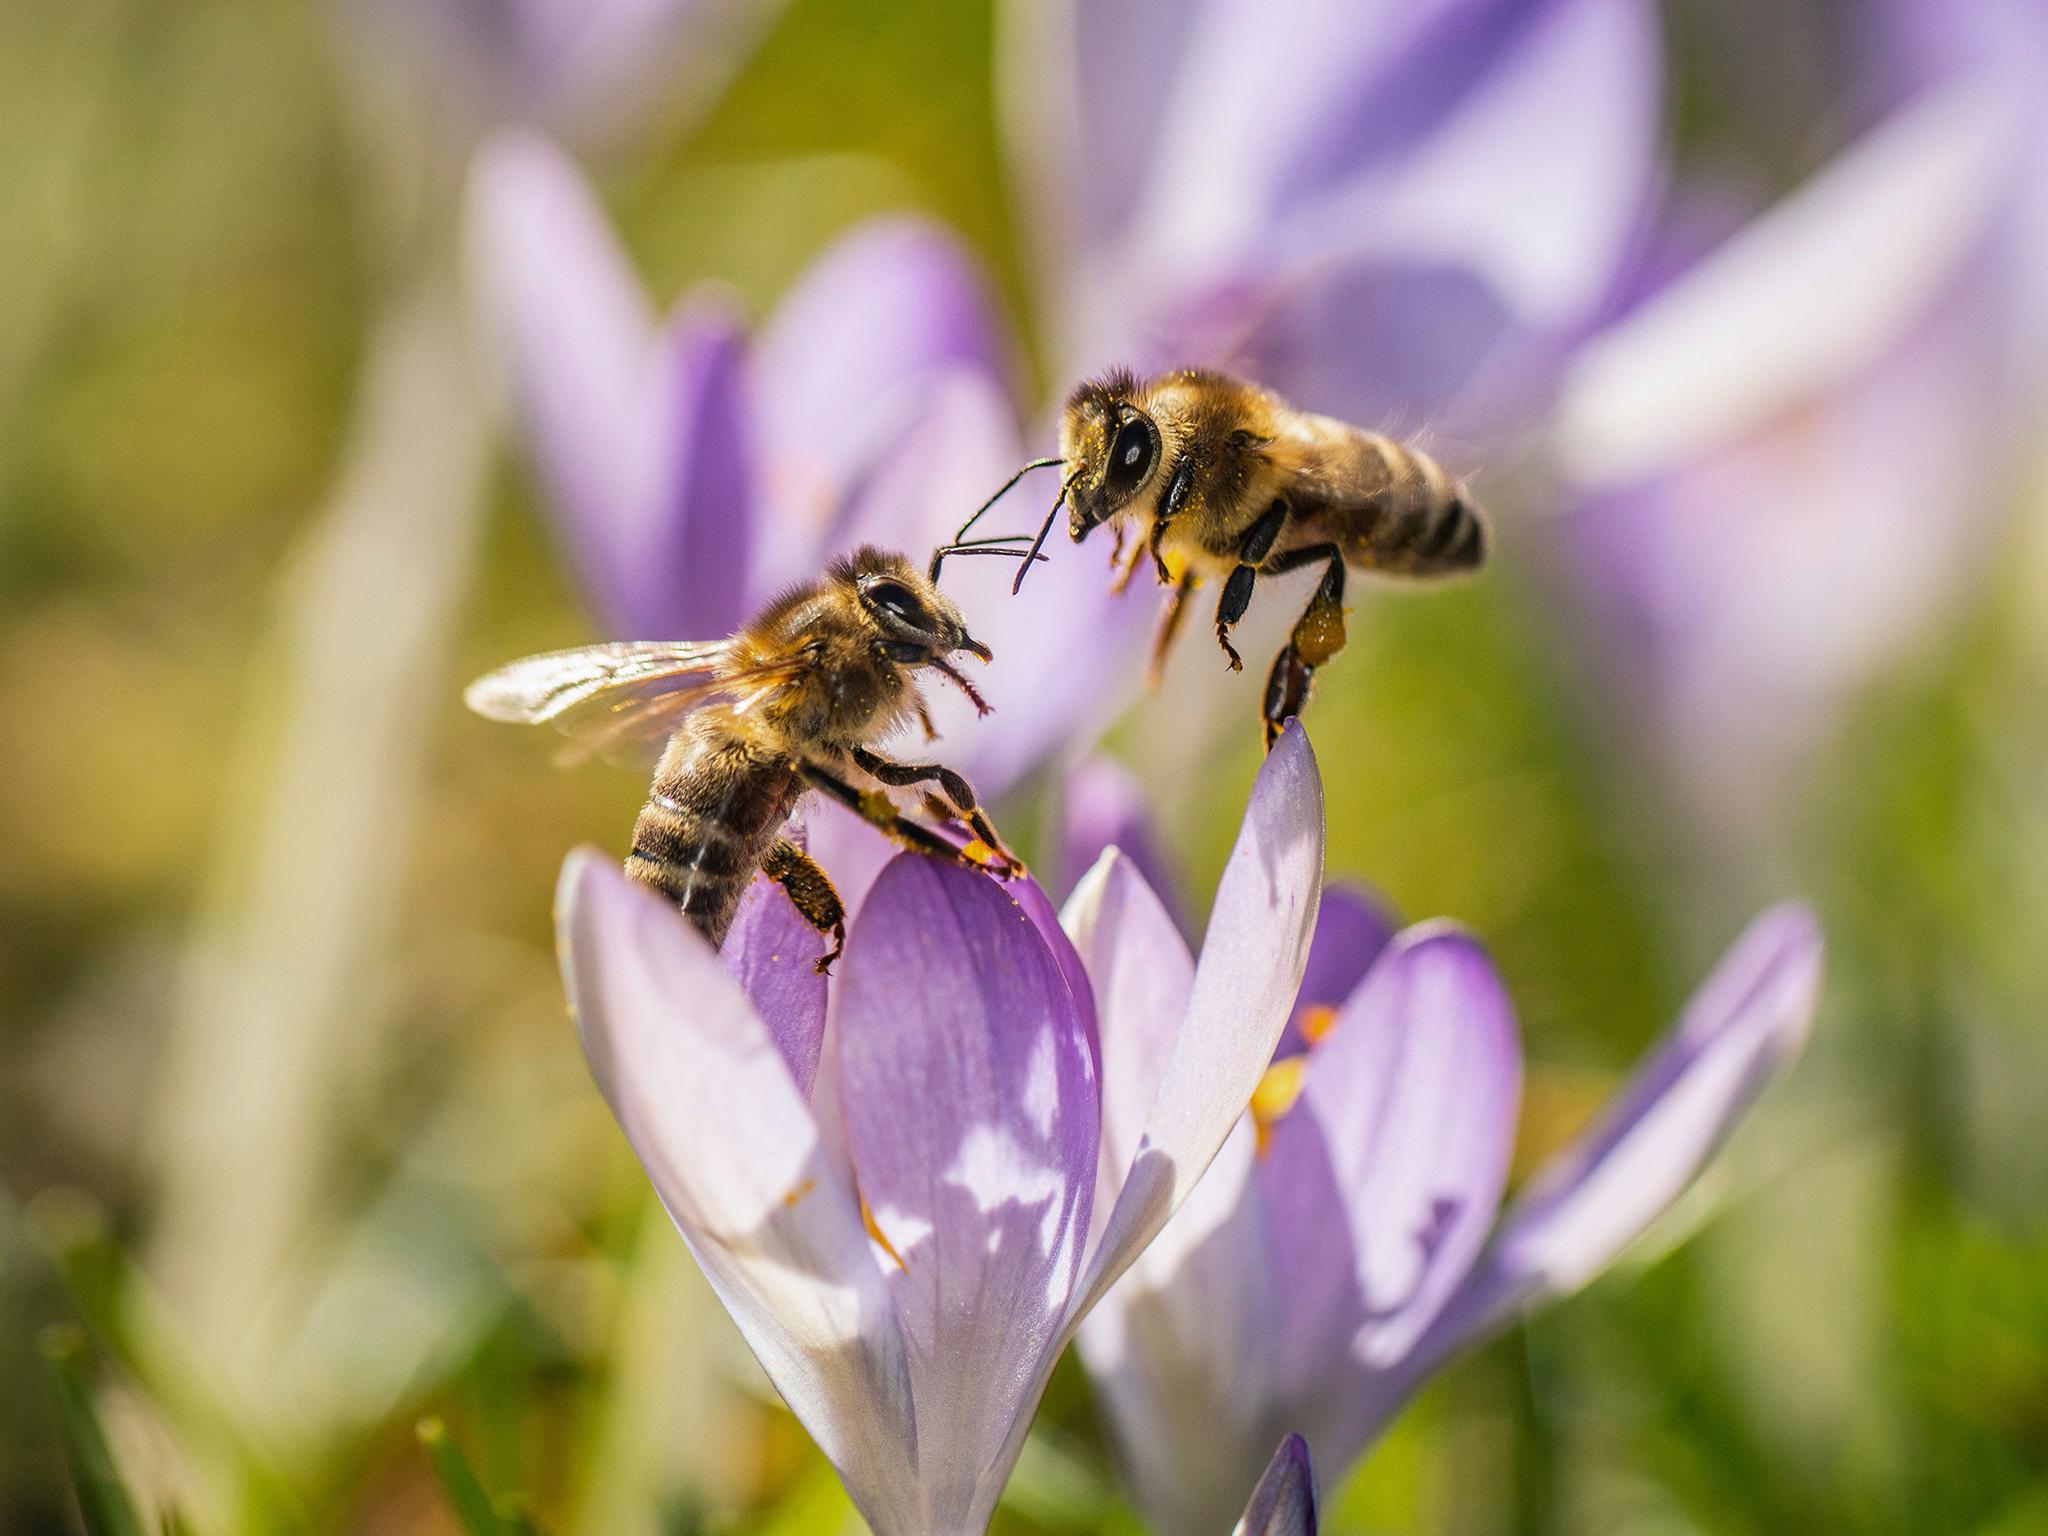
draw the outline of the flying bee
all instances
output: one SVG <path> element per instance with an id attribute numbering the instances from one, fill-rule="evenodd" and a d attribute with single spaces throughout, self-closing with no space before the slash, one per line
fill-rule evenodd
<path id="1" fill-rule="evenodd" d="M 1233 671 L 1243 667 L 1229 634 L 1248 609 L 1257 578 L 1320 564 L 1324 576 L 1269 672 L 1262 710 L 1269 747 L 1286 718 L 1305 708 L 1314 673 L 1346 643 L 1343 599 L 1347 566 L 1404 577 L 1426 578 L 1470 571 L 1485 561 L 1488 539 L 1485 518 L 1461 485 L 1428 455 L 1376 432 L 1295 409 L 1266 389 L 1218 372 L 1188 368 L 1143 381 L 1122 370 L 1079 385 L 1064 404 L 1058 456 L 1029 463 L 963 525 L 960 537 L 1029 470 L 1058 466 L 1065 471 L 1060 493 L 1030 549 L 1036 554 L 1065 503 L 1070 535 L 1077 544 L 1101 523 L 1114 525 L 1118 591 L 1148 556 L 1168 594 L 1154 643 L 1150 676 L 1156 683 L 1194 588 L 1207 578 L 1221 582 L 1214 631 Z M 1127 563 L 1122 557 L 1127 533 L 1137 535 Z M 1032 562 L 1019 569 L 1015 591 Z"/>
<path id="2" fill-rule="evenodd" d="M 873 745 L 913 717 L 932 730 L 915 674 L 931 670 L 960 688 L 981 714 L 989 707 L 951 659 L 961 653 L 991 659 L 936 584 L 937 553 L 929 576 L 902 557 L 869 547 L 831 563 L 822 579 L 788 590 L 728 639 L 701 643 L 635 642 L 603 644 L 527 657 L 476 680 L 464 693 L 468 707 L 490 719 L 552 724 L 572 735 L 571 759 L 659 750 L 648 799 L 638 817 L 624 871 L 632 880 L 667 897 L 715 945 L 720 944 L 757 869 L 781 885 L 805 920 L 833 941 L 816 967 L 822 973 L 844 948 L 845 909 L 828 876 L 782 829 L 804 794 L 814 789 L 838 801 L 904 846 L 1009 878 L 1021 872 L 961 775 L 941 765 L 898 763 L 878 755 Z M 930 807 L 967 823 L 975 838 L 962 848 L 902 814 L 884 789 L 857 786 L 849 771 L 885 786 L 927 785 Z"/>

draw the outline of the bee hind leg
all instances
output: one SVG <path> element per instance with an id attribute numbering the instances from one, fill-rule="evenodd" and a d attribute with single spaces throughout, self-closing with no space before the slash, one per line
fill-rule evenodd
<path id="1" fill-rule="evenodd" d="M 762 872 L 781 886 L 800 915 L 816 930 L 831 937 L 833 946 L 815 962 L 814 971 L 823 976 L 843 952 L 846 934 L 844 904 L 826 872 L 806 852 L 788 839 L 777 839 L 762 861 Z"/>
<path id="2" fill-rule="evenodd" d="M 1269 673 L 1263 709 L 1265 742 L 1269 750 L 1289 717 L 1299 715 L 1307 703 L 1315 670 L 1340 651 L 1346 641 L 1343 603 L 1346 564 L 1336 545 L 1321 545 L 1284 554 L 1266 566 L 1269 572 L 1279 572 L 1326 560 L 1325 574 Z"/>
<path id="3" fill-rule="evenodd" d="M 1229 630 L 1244 617 L 1254 591 L 1259 566 L 1266 560 L 1286 521 L 1289 508 L 1284 500 L 1276 499 L 1245 533 L 1238 545 L 1238 563 L 1227 578 L 1217 606 L 1215 621 L 1216 639 L 1227 656 L 1230 671 L 1242 671 L 1242 657 L 1229 640 Z"/>
<path id="4" fill-rule="evenodd" d="M 865 748 L 855 748 L 852 755 L 857 766 L 883 784 L 898 787 L 936 783 L 940 795 L 927 797 L 937 801 L 940 814 L 955 816 L 966 823 L 997 860 L 1019 873 L 1024 866 L 1010 853 L 979 803 L 975 792 L 964 776 L 939 764 L 903 764 L 890 761 Z"/>

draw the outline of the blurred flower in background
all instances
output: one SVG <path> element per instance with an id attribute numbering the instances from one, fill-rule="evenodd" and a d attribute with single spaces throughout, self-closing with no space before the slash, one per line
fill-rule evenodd
<path id="1" fill-rule="evenodd" d="M 1299 1435 L 1289 1435 L 1275 1452 L 1235 1529 L 1234 1536 L 1315 1536 L 1317 1525 L 1314 1485 L 1308 1449 Z"/>
<path id="2" fill-rule="evenodd" d="M 784 1398 L 820 1443 L 877 1536 L 976 1531 L 987 1525 L 1056 1360 L 1081 1319 L 1166 1222 L 1227 1135 L 1287 1019 L 1313 928 L 1322 864 L 1322 799 L 1313 756 L 1298 725 L 1278 742 L 1255 786 L 1198 965 L 1187 962 L 1176 935 L 1130 919 L 1120 892 L 1079 897 L 1066 918 L 1072 941 L 1027 877 L 1009 891 L 981 874 L 905 854 L 887 866 L 854 921 L 843 960 L 829 983 L 810 969 L 822 946 L 778 894 L 760 886 L 721 956 L 597 854 L 575 854 L 563 873 L 560 919 L 565 978 L 592 1070 L 679 1229 Z M 1129 1012 L 1132 987 L 1157 1006 Z"/>

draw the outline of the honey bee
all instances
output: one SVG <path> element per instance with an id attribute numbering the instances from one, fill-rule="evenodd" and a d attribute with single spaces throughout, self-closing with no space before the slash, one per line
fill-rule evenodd
<path id="1" fill-rule="evenodd" d="M 981 714 L 989 707 L 949 658 L 963 652 L 988 661 L 990 650 L 968 633 L 961 613 L 936 587 L 937 553 L 929 576 L 901 556 L 869 547 L 831 563 L 822 579 L 788 590 L 728 639 L 708 642 L 634 642 L 603 644 L 527 657 L 477 679 L 464 693 L 469 708 L 496 721 L 553 724 L 573 736 L 569 756 L 626 756 L 654 747 L 660 754 L 625 864 L 628 878 L 669 898 L 714 946 L 722 942 L 757 870 L 781 885 L 803 918 L 833 942 L 816 967 L 823 973 L 844 948 L 845 907 L 826 873 L 783 830 L 804 793 L 814 789 L 838 801 L 906 847 L 1009 878 L 1021 872 L 961 775 L 941 765 L 890 762 L 873 747 L 906 720 L 917 719 L 933 734 L 915 674 L 930 669 L 962 689 Z M 852 783 L 850 770 L 886 786 L 933 785 L 930 808 L 966 822 L 975 838 L 962 848 L 903 814 L 885 791 Z"/>
<path id="2" fill-rule="evenodd" d="M 1485 561 L 1488 539 L 1485 518 L 1462 486 L 1428 455 L 1376 432 L 1294 408 L 1264 388 L 1218 372 L 1187 368 L 1143 381 L 1121 370 L 1077 386 L 1063 408 L 1059 455 L 1029 463 L 963 525 L 960 537 L 1029 470 L 1058 466 L 1066 471 L 1061 491 L 1030 549 L 1036 554 L 1065 503 L 1075 543 L 1106 522 L 1116 527 L 1117 591 L 1148 555 L 1168 593 L 1153 647 L 1150 678 L 1156 682 L 1193 590 L 1206 578 L 1221 581 L 1214 631 L 1233 671 L 1243 669 L 1229 632 L 1247 611 L 1257 578 L 1321 564 L 1323 577 L 1269 672 L 1262 709 L 1268 747 L 1286 719 L 1305 708 L 1314 672 L 1344 647 L 1346 566 L 1405 577 L 1433 577 L 1470 571 Z M 1127 532 L 1139 535 L 1126 564 L 1122 555 Z M 1032 562 L 1019 569 L 1015 591 Z"/>

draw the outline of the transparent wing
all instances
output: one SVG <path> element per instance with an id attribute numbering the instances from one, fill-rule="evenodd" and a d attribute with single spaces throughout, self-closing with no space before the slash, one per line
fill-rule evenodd
<path id="1" fill-rule="evenodd" d="M 534 655 L 506 665 L 474 681 L 464 693 L 468 707 L 487 718 L 514 723 L 560 722 L 588 705 L 605 706 L 624 699 L 646 698 L 683 688 L 692 680 L 708 677 L 730 650 L 730 640 L 707 642 L 616 642 Z"/>

